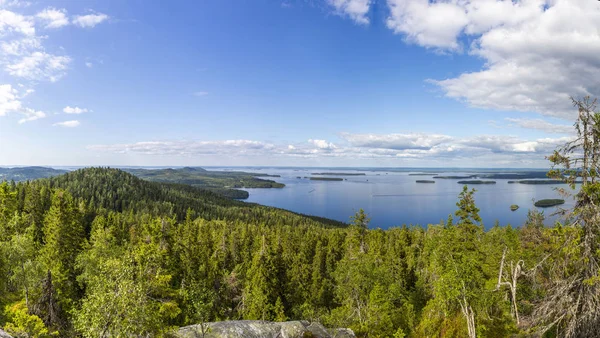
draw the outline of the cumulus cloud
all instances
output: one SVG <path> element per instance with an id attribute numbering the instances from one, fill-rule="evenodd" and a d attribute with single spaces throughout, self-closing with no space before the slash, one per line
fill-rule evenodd
<path id="1" fill-rule="evenodd" d="M 72 128 L 76 127 L 80 125 L 80 122 L 77 120 L 72 120 L 68 121 L 60 122 L 53 124 L 53 126 L 58 126 L 63 127 Z"/>
<path id="2" fill-rule="evenodd" d="M 5 70 L 12 76 L 24 78 L 30 80 L 44 80 L 52 82 L 55 82 L 65 75 L 68 65 L 71 61 L 70 57 L 53 55 L 42 51 L 36 51 L 17 60 L 13 63 L 10 63 L 5 66 Z"/>
<path id="3" fill-rule="evenodd" d="M 65 26 L 69 24 L 69 20 L 67 17 L 67 11 L 64 9 L 58 9 L 50 7 L 36 14 L 36 18 L 43 22 L 45 24 L 45 28 L 59 28 Z"/>
<path id="4" fill-rule="evenodd" d="M 308 142 L 313 145 L 320 149 L 331 150 L 331 149 L 335 149 L 337 148 L 335 144 L 325 141 L 327 140 L 313 139 L 309 139 Z"/>
<path id="5" fill-rule="evenodd" d="M 368 13 L 373 0 L 328 0 L 328 2 L 335 10 L 339 14 L 343 16 L 347 16 L 359 24 L 369 24 Z"/>
<path id="6" fill-rule="evenodd" d="M 68 107 L 63 108 L 63 112 L 67 114 L 80 114 L 88 112 L 89 110 L 85 108 L 81 108 L 76 106 L 74 107 L 66 106 Z"/>
<path id="7" fill-rule="evenodd" d="M 547 133 L 566 134 L 572 134 L 574 131 L 573 125 L 554 124 L 541 119 L 512 118 L 505 118 L 505 120 L 516 126 L 523 128 L 539 130 L 543 131 Z"/>
<path id="8" fill-rule="evenodd" d="M 72 19 L 73 24 L 74 24 L 83 28 L 91 28 L 101 23 L 109 18 L 108 15 L 102 13 L 98 13 L 96 14 L 92 14 L 75 16 L 73 20 Z"/>
<path id="9" fill-rule="evenodd" d="M 525 166 L 533 164 L 538 165 L 545 162 L 544 156 L 550 154 L 555 147 L 569 140 L 569 137 L 535 139 L 531 140 L 523 139 L 512 136 L 499 136 L 481 135 L 469 138 L 456 138 L 430 134 L 432 141 L 426 141 L 427 134 L 421 134 L 412 138 L 412 143 L 403 141 L 398 143 L 398 134 L 353 134 L 345 133 L 345 139 L 355 141 L 336 145 L 325 140 L 311 139 L 306 142 L 291 144 L 286 143 L 278 144 L 247 140 L 205 141 L 154 141 L 125 144 L 94 145 L 87 148 L 93 151 L 132 154 L 166 156 L 199 157 L 213 155 L 224 156 L 230 158 L 251 157 L 263 159 L 268 158 L 286 158 L 318 160 L 328 159 L 349 160 L 353 161 L 358 159 L 392 161 L 387 163 L 405 164 L 442 165 L 453 163 L 465 165 L 465 160 L 470 163 Z M 383 142 L 375 142 L 371 140 L 383 140 Z"/>
<path id="10" fill-rule="evenodd" d="M 119 153 L 135 153 L 149 155 L 168 155 L 193 156 L 214 154 L 227 155 L 234 154 L 239 156 L 260 154 L 274 150 L 275 146 L 269 143 L 259 141 L 245 140 L 227 140 L 223 141 L 154 141 L 140 142 L 128 144 L 100 145 L 93 145 L 88 148 L 92 150 Z"/>
<path id="11" fill-rule="evenodd" d="M 20 124 L 40 119 L 46 117 L 46 115 L 44 112 L 35 110 L 30 108 L 24 108 L 20 110 L 20 113 L 25 116 L 19 120 L 18 123 Z"/>
<path id="12" fill-rule="evenodd" d="M 35 29 L 33 20 L 29 17 L 4 9 L 0 9 L 0 37 L 12 33 L 20 33 L 24 35 L 31 36 L 35 34 Z"/>
<path id="13" fill-rule="evenodd" d="M 452 137 L 446 135 L 418 133 L 402 134 L 358 134 L 342 133 L 341 137 L 348 141 L 352 145 L 357 147 L 378 148 L 392 149 L 396 150 L 413 149 L 429 149 L 432 147 L 448 141 L 452 140 Z"/>
<path id="14" fill-rule="evenodd" d="M 12 112 L 20 110 L 22 106 L 21 102 L 18 98 L 18 91 L 9 84 L 0 84 L 0 116 L 4 116 Z"/>
<path id="15" fill-rule="evenodd" d="M 595 96 L 600 94 L 600 63 L 597 56 L 600 52 L 600 5 L 599 1 L 569 0 L 387 0 L 390 11 L 387 26 L 413 43 L 429 48 L 450 52 L 457 52 L 466 48 L 469 54 L 480 57 L 486 62 L 481 70 L 464 73 L 456 77 L 430 81 L 442 89 L 448 97 L 463 101 L 474 107 L 516 111 L 534 111 L 544 115 L 570 119 L 575 114 L 571 108 L 569 98 L 590 95 Z"/>
<path id="16" fill-rule="evenodd" d="M 194 92 L 193 95 L 196 96 L 200 97 L 208 95 L 209 93 L 205 91 L 196 91 L 198 92 Z"/>
<path id="17" fill-rule="evenodd" d="M 24 116 L 17 122 L 20 124 L 27 122 L 32 121 L 46 117 L 46 113 L 24 106 L 22 103 L 21 99 L 29 94 L 34 90 L 30 89 L 26 89 L 20 93 L 16 88 L 9 84 L 0 84 L 0 117 L 15 113 Z"/>

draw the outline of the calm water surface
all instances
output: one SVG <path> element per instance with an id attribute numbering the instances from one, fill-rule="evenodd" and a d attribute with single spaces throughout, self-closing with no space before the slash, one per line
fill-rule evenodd
<path id="1" fill-rule="evenodd" d="M 457 209 L 456 202 L 463 185 L 457 183 L 458 179 L 433 179 L 429 176 L 409 176 L 409 172 L 422 172 L 429 171 L 439 174 L 454 175 L 493 172 L 498 172 L 498 169 L 490 170 L 480 169 L 475 170 L 441 169 L 398 169 L 394 171 L 387 169 L 368 169 L 262 168 L 218 168 L 230 170 L 239 170 L 281 175 L 273 180 L 286 184 L 284 189 L 246 189 L 251 194 L 247 201 L 286 209 L 301 213 L 320 216 L 347 222 L 359 208 L 363 208 L 371 217 L 371 226 L 385 228 L 406 224 L 425 225 L 445 220 Z M 476 189 L 475 200 L 486 228 L 492 227 L 496 220 L 502 225 L 521 226 L 526 219 L 528 209 L 533 208 L 533 200 L 549 198 L 561 198 L 555 188 L 559 187 L 566 188 L 566 185 L 540 185 L 508 184 L 509 179 L 492 179 L 498 183 L 491 185 L 472 185 Z M 365 172 L 366 176 L 337 176 L 347 179 L 344 181 L 311 181 L 303 177 L 310 177 L 312 172 Z M 423 184 L 414 182 L 421 179 L 436 180 L 436 184 Z M 548 216 L 554 212 L 555 208 L 540 209 Z M 514 212 L 509 209 L 513 203 L 521 207 Z M 574 204 L 568 198 L 564 208 Z M 514 169 L 503 172 L 518 172 Z"/>

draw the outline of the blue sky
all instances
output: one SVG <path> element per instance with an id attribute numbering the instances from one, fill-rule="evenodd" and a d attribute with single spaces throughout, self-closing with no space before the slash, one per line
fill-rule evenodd
<path id="1" fill-rule="evenodd" d="M 594 95 L 600 88 L 600 66 L 596 60 L 600 47 L 600 6 L 597 1 L 535 0 L 463 0 L 181 1 L 0 1 L 0 165 L 251 165 L 545 167 L 544 155 L 570 138 L 574 114 L 568 96 Z"/>

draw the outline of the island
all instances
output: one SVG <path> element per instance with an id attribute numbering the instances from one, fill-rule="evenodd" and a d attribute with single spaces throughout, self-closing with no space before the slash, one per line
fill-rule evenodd
<path id="1" fill-rule="evenodd" d="M 170 168 L 166 169 L 122 169 L 125 171 L 146 180 L 164 183 L 173 183 L 189 185 L 214 192 L 226 197 L 236 199 L 247 199 L 249 195 L 248 191 L 238 190 L 241 188 L 282 188 L 286 185 L 274 181 L 260 178 L 258 177 L 279 177 L 279 175 L 270 175 L 266 174 L 236 171 L 209 171 L 205 169 L 197 167 L 183 167 L 185 168 L 174 169 Z"/>
<path id="2" fill-rule="evenodd" d="M 547 178 L 547 172 L 538 170 L 539 171 L 528 171 L 512 173 L 489 173 L 478 175 L 482 178 L 493 179 L 511 179 L 515 180 L 524 179 L 542 179 Z"/>
<path id="3" fill-rule="evenodd" d="M 443 175 L 441 176 L 435 176 L 432 178 L 437 179 L 468 179 L 473 178 L 478 176 L 476 175 L 460 176 L 446 175 L 448 176 Z"/>
<path id="4" fill-rule="evenodd" d="M 496 184 L 496 181 L 484 180 L 465 180 L 461 181 L 458 181 L 459 184 Z"/>
<path id="5" fill-rule="evenodd" d="M 331 172 L 325 172 L 321 173 L 311 173 L 311 175 L 317 175 L 334 176 L 364 176 L 367 174 L 363 173 L 349 173 Z"/>
<path id="6" fill-rule="evenodd" d="M 343 178 L 331 177 L 310 177 L 310 180 L 319 181 L 341 181 L 345 180 Z"/>
<path id="7" fill-rule="evenodd" d="M 565 181 L 552 179 L 534 179 L 530 180 L 524 180 L 512 181 L 508 181 L 509 184 L 512 183 L 526 184 L 533 185 L 557 184 L 567 184 Z"/>
<path id="8" fill-rule="evenodd" d="M 416 183 L 435 183 L 435 181 L 433 180 L 416 180 Z"/>
<path id="9" fill-rule="evenodd" d="M 560 205 L 565 203 L 566 202 L 562 199 L 541 199 L 543 200 L 539 200 L 534 203 L 534 206 L 543 208 L 548 207 L 550 207 Z"/>
<path id="10" fill-rule="evenodd" d="M 433 176 L 438 175 L 440 174 L 434 173 L 410 173 L 407 175 L 412 176 Z"/>
<path id="11" fill-rule="evenodd" d="M 513 211 L 517 211 L 515 210 L 519 209 L 519 206 L 515 204 L 514 204 L 510 206 L 510 210 Z"/>

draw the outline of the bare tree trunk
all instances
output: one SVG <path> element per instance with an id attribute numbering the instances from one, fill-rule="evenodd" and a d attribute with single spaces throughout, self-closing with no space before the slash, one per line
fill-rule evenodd
<path id="1" fill-rule="evenodd" d="M 459 302 L 461 307 L 461 310 L 466 319 L 467 323 L 468 334 L 469 338 L 476 338 L 476 328 L 475 323 L 474 312 L 472 308 L 464 296 L 463 295 L 463 299 Z"/>

